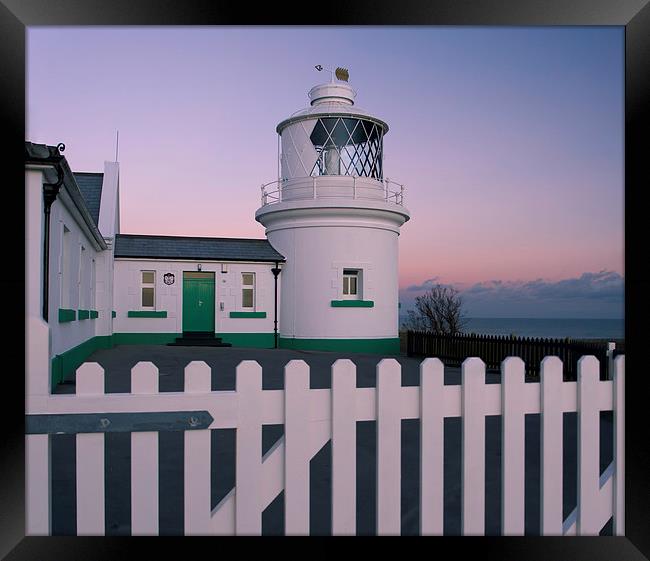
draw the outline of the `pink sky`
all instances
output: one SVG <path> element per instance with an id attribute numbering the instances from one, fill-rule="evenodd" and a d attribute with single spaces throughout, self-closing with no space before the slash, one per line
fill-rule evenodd
<path id="1" fill-rule="evenodd" d="M 254 219 L 260 184 L 276 179 L 277 123 L 308 104 L 307 91 L 324 77 L 312 68 L 316 64 L 348 66 L 358 105 L 390 123 L 385 142 L 385 176 L 407 185 L 405 202 L 413 218 L 403 227 L 400 239 L 400 288 L 434 278 L 460 286 L 491 280 L 517 281 L 574 279 L 587 272 L 610 271 L 623 275 L 623 103 L 623 28 L 447 28 L 443 27 L 291 28 L 270 27 L 118 28 L 29 28 L 27 38 L 27 140 L 55 145 L 64 141 L 68 161 L 75 171 L 102 171 L 104 161 L 115 158 L 115 130 L 120 129 L 121 203 L 122 232 L 133 233 L 264 238 L 264 230 Z"/>

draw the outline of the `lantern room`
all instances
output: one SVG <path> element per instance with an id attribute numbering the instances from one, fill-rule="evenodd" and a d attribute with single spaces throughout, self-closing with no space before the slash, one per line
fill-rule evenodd
<path id="1" fill-rule="evenodd" d="M 387 124 L 354 105 L 355 91 L 346 83 L 327 83 L 314 86 L 309 93 L 311 106 L 296 113 L 278 125 L 277 131 L 281 138 L 279 159 L 281 163 L 281 180 L 285 181 L 300 177 L 343 176 L 360 177 L 383 181 L 382 155 L 383 151 L 383 137 L 389 128 Z"/>

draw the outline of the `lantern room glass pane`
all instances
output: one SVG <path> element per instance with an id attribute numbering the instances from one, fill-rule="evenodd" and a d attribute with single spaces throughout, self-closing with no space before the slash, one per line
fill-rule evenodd
<path id="1" fill-rule="evenodd" d="M 382 154 L 383 130 L 381 126 L 369 120 L 349 117 L 323 117 L 318 119 L 310 136 L 311 141 L 318 155 L 317 160 L 311 171 L 311 176 L 332 175 L 348 175 L 382 180 Z"/>

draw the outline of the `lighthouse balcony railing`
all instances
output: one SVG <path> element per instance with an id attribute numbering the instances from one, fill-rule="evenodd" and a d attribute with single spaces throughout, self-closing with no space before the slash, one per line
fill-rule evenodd
<path id="1" fill-rule="evenodd" d="M 403 206 L 405 186 L 387 178 L 379 180 L 365 177 L 349 176 L 317 176 L 275 180 L 261 186 L 261 206 L 272 204 L 284 201 L 336 198 L 382 201 Z"/>

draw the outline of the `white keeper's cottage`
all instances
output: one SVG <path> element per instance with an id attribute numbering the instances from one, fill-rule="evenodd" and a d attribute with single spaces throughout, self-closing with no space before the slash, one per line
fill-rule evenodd
<path id="1" fill-rule="evenodd" d="M 278 123 L 280 178 L 262 186 L 261 203 L 254 216 L 265 228 L 267 239 L 247 239 L 128 234 L 120 233 L 118 162 L 105 162 L 103 173 L 71 172 L 62 147 L 25 143 L 26 172 L 27 358 L 47 353 L 52 369 L 52 384 L 65 380 L 93 350 L 124 344 L 224 345 L 398 354 L 398 235 L 410 212 L 403 206 L 403 187 L 385 179 L 383 168 L 383 139 L 389 125 L 353 104 L 356 93 L 347 82 L 347 72 L 336 74 L 344 79 L 317 85 L 309 91 L 311 105 Z M 30 344 L 30 333 L 49 331 L 49 349 Z M 29 271 L 41 271 L 37 279 Z"/>

